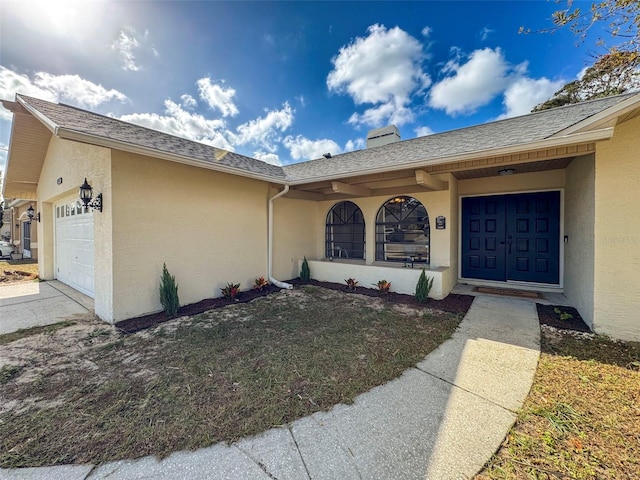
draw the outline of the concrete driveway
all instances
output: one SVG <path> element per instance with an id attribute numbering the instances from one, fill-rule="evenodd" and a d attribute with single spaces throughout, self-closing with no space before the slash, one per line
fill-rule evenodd
<path id="1" fill-rule="evenodd" d="M 53 324 L 64 320 L 94 317 L 94 304 L 92 299 L 57 281 L 39 282 L 26 282 L 0 286 L 0 334 L 10 333 L 20 329 Z"/>

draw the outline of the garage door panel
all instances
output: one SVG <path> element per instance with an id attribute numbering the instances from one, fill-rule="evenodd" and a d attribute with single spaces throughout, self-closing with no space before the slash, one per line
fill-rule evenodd
<path id="1" fill-rule="evenodd" d="M 84 212 L 79 201 L 72 200 L 56 206 L 55 212 L 56 216 L 56 243 L 55 247 L 56 255 L 56 279 L 94 298 L 94 234 L 93 211 Z"/>

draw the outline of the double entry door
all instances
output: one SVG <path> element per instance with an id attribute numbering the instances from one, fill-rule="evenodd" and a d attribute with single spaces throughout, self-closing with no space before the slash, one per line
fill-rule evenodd
<path id="1" fill-rule="evenodd" d="M 498 281 L 518 281 L 551 284 L 559 284 L 560 210 L 560 191 L 462 198 L 462 277 Z"/>

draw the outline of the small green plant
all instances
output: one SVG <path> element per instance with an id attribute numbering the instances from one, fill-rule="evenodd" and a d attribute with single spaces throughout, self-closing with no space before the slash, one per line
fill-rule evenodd
<path id="1" fill-rule="evenodd" d="M 260 292 L 269 285 L 269 282 L 262 276 L 258 277 L 254 281 L 253 289 L 258 291 Z"/>
<path id="2" fill-rule="evenodd" d="M 558 316 L 561 321 L 566 321 L 574 318 L 572 314 L 560 308 L 556 307 L 555 306 L 554 311 Z"/>
<path id="3" fill-rule="evenodd" d="M 353 278 L 347 278 L 349 279 L 345 279 L 345 281 L 347 285 L 347 290 L 350 291 L 355 291 L 358 285 L 358 281 L 357 281 Z"/>
<path id="4" fill-rule="evenodd" d="M 0 384 L 6 384 L 14 378 L 21 372 L 22 368 L 21 366 L 9 365 L 4 365 L 0 370 Z"/>
<path id="5" fill-rule="evenodd" d="M 415 296 L 418 303 L 426 303 L 431 289 L 433 284 L 433 277 L 426 277 L 426 273 L 424 269 L 422 269 L 422 272 L 417 283 L 416 288 Z"/>
<path id="6" fill-rule="evenodd" d="M 179 308 L 178 285 L 175 281 L 175 276 L 169 274 L 165 264 L 163 262 L 163 271 L 161 279 L 159 291 L 160 293 L 160 300 L 165 313 L 170 316 L 175 316 Z"/>
<path id="7" fill-rule="evenodd" d="M 311 280 L 311 276 L 310 269 L 305 255 L 301 268 L 300 275 L 300 279 L 305 282 L 309 282 Z"/>
<path id="8" fill-rule="evenodd" d="M 378 289 L 380 293 L 384 293 L 385 294 L 389 293 L 391 285 L 391 282 L 389 282 L 383 279 L 383 280 L 378 281 L 377 284 L 374 284 Z"/>
<path id="9" fill-rule="evenodd" d="M 240 288 L 239 290 L 240 284 L 227 283 L 227 287 L 221 288 L 221 291 L 225 299 L 226 298 L 232 300 L 236 298 L 240 290 Z"/>

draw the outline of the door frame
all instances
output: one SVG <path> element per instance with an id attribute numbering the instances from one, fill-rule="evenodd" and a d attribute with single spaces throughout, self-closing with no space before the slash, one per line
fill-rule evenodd
<path id="1" fill-rule="evenodd" d="M 564 284 L 564 239 L 565 202 L 564 187 L 555 188 L 528 190 L 519 190 L 474 194 L 458 195 L 458 247 L 457 251 L 458 259 L 458 266 L 457 270 L 458 282 L 462 282 L 473 285 L 500 286 L 504 287 L 505 285 L 522 287 L 523 288 L 535 288 L 536 290 L 552 292 L 563 292 Z M 560 193 L 559 231 L 559 284 L 553 284 L 509 280 L 505 281 L 500 281 L 466 278 L 462 276 L 462 234 L 463 222 L 462 199 L 472 197 L 484 197 L 500 195 L 511 195 L 551 192 L 556 191 Z"/>

